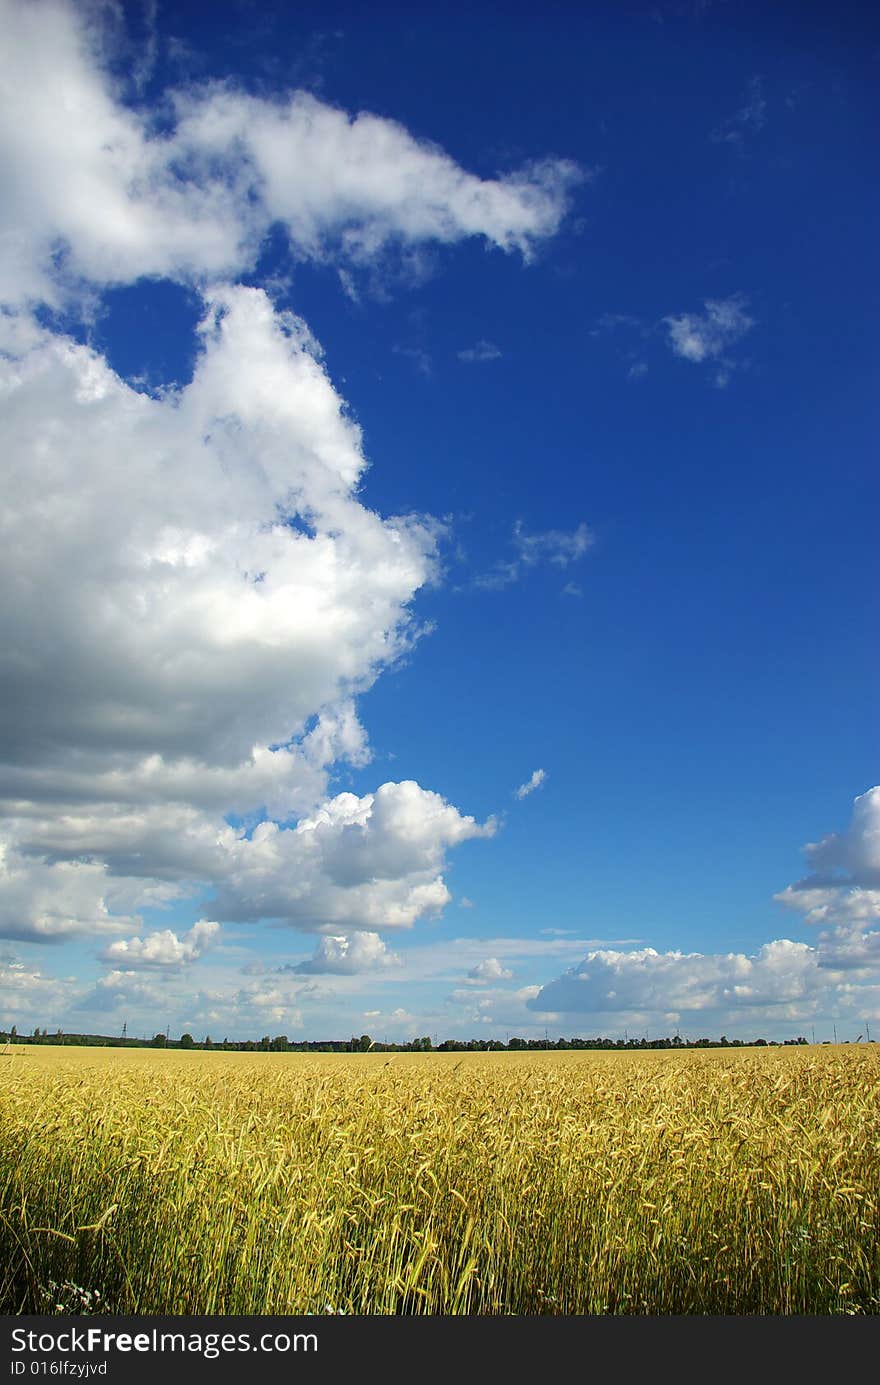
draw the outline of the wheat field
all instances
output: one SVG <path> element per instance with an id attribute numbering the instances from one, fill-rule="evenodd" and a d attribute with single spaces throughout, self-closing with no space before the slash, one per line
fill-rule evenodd
<path id="1" fill-rule="evenodd" d="M 0 1073 L 0 1308 L 7 1313 L 328 1314 L 876 1314 L 880 1299 L 880 1048 L 864 1046 L 675 1052 L 301 1055 L 33 1047 L 3 1057 Z"/>

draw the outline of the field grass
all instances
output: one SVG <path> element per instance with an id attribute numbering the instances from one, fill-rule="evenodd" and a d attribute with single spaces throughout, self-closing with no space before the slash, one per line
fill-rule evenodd
<path id="1" fill-rule="evenodd" d="M 30 1048 L 0 1060 L 0 1308 L 4 1312 L 235 1314 L 876 1314 L 880 1308 L 880 1048 L 864 1046 L 644 1053 L 312 1055 Z"/>

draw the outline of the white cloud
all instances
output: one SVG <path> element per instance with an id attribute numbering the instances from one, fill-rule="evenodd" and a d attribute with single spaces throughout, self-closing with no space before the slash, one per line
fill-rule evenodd
<path id="1" fill-rule="evenodd" d="M 400 965 L 400 959 L 388 949 L 386 944 L 377 933 L 369 931 L 356 931 L 350 935 L 331 935 L 320 938 L 311 959 L 286 969 L 298 974 L 320 974 L 357 975 Z"/>
<path id="2" fill-rule="evenodd" d="M 123 968 L 176 968 L 196 961 L 216 942 L 221 926 L 213 921 L 199 920 L 182 938 L 169 929 L 155 931 L 142 938 L 137 937 L 113 942 L 101 954 L 104 961 L 114 963 Z"/>
<path id="3" fill-rule="evenodd" d="M 48 755 L 33 769 L 35 741 L 53 744 L 52 775 L 73 771 L 84 748 L 91 759 L 78 788 L 95 772 L 125 780 L 133 768 L 146 794 L 164 796 L 164 775 L 185 779 L 195 766 L 242 771 L 261 795 L 277 779 L 283 796 L 303 774 L 313 791 L 324 755 L 363 749 L 350 698 L 405 648 L 414 634 L 405 604 L 430 574 L 434 541 L 431 528 L 413 517 L 383 521 L 353 495 L 365 465 L 359 435 L 316 357 L 302 323 L 275 313 L 260 290 L 228 287 L 213 293 L 203 331 L 205 350 L 191 385 L 172 399 L 152 400 L 129 389 L 89 350 L 49 336 L 23 359 L 2 361 L 7 502 L 0 568 L 9 597 L 2 613 L 8 695 L 4 745 L 26 789 L 28 773 L 46 772 Z M 311 741 L 272 761 L 266 747 L 300 736 L 315 712 L 323 717 Z M 96 781 L 92 799 L 114 785 Z"/>
<path id="4" fill-rule="evenodd" d="M 659 953 L 650 947 L 630 952 L 603 950 L 589 953 L 583 961 L 549 984 L 530 1003 L 530 1009 L 575 1013 L 611 1013 L 621 1011 L 642 1011 L 659 1015 L 673 1010 L 683 1014 L 708 1012 L 730 1014 L 786 1004 L 797 1007 L 827 983 L 819 977 L 816 950 L 803 943 L 781 940 L 766 944 L 753 957 L 742 954 Z"/>
<path id="5" fill-rule="evenodd" d="M 545 782 L 547 775 L 544 769 L 539 768 L 534 771 L 529 779 L 515 790 L 515 797 L 520 801 L 540 787 Z"/>
<path id="6" fill-rule="evenodd" d="M 511 980 L 515 973 L 510 969 L 505 967 L 497 957 L 489 957 L 480 961 L 467 972 L 468 980 L 477 983 L 490 983 L 501 980 Z"/>
<path id="7" fill-rule="evenodd" d="M 650 947 L 632 951 L 598 948 L 547 986 L 530 1002 L 530 1009 L 603 1018 L 635 1014 L 660 1026 L 668 1014 L 697 1018 L 707 1027 L 756 1032 L 756 1026 L 782 1027 L 828 1016 L 877 1018 L 880 1009 L 880 788 L 874 788 L 855 799 L 851 825 L 845 833 L 834 833 L 805 848 L 813 873 L 774 896 L 781 903 L 800 912 L 820 930 L 814 944 L 780 939 L 765 944 L 753 954 L 658 952 Z"/>
<path id="8" fill-rule="evenodd" d="M 438 522 L 416 515 L 381 517 L 359 499 L 366 463 L 359 429 L 327 374 L 319 345 L 301 318 L 275 311 L 266 291 L 223 281 L 253 266 L 269 226 L 286 226 L 293 256 L 333 261 L 340 274 L 377 266 L 391 247 L 414 263 L 428 244 L 475 236 L 526 259 L 558 226 L 579 173 L 566 161 L 546 161 L 494 179 L 479 179 L 393 121 L 363 113 L 353 117 L 300 91 L 263 99 L 220 82 L 166 92 L 161 126 L 144 104 L 124 104 L 102 58 L 101 7 L 0 0 L 4 39 L 0 62 L 0 163 L 5 191 L 0 216 L 0 380 L 4 501 L 0 570 L 0 666 L 5 702 L 0 740 L 0 935 L 43 941 L 118 934 L 105 955 L 122 979 L 144 967 L 192 960 L 194 945 L 167 929 L 141 938 L 139 912 L 214 888 L 218 919 L 278 918 L 304 929 L 344 934 L 407 926 L 445 907 L 445 855 L 456 843 L 493 832 L 415 783 L 383 784 L 373 795 L 327 797 L 334 765 L 366 766 L 370 755 L 356 700 L 421 637 L 413 598 L 437 573 Z M 43 326 L 33 304 L 99 306 L 101 290 L 147 276 L 197 286 L 204 304 L 194 375 L 188 386 L 148 396 L 119 379 L 99 353 Z M 570 561 L 580 541 L 562 534 L 549 545 L 524 537 L 518 563 Z M 116 993 L 104 977 L 99 1000 Z"/>
<path id="9" fill-rule="evenodd" d="M 386 1017 L 394 1024 L 412 1026 L 415 1017 L 402 1007 L 398 1007 Z"/>
<path id="10" fill-rule="evenodd" d="M 460 350 L 457 354 L 460 360 L 467 363 L 484 362 L 499 359 L 503 354 L 495 344 L 482 339 L 470 347 Z"/>
<path id="11" fill-rule="evenodd" d="M 822 967 L 868 973 L 880 963 L 880 786 L 875 786 L 854 800 L 851 824 L 845 832 L 829 834 L 816 843 L 807 844 L 805 851 L 811 870 L 809 874 L 774 896 L 779 903 L 803 914 L 807 923 L 819 927 L 818 947 Z"/>
<path id="12" fill-rule="evenodd" d="M 37 969 L 15 958 L 0 958 L 0 1026 L 8 1029 L 14 1024 L 22 1034 L 26 1030 L 21 1020 L 28 1019 L 36 1026 L 57 1028 L 60 1015 L 69 1003 L 74 988 L 69 978 L 57 979 L 47 976 Z"/>
<path id="13" fill-rule="evenodd" d="M 139 1011 L 150 1017 L 153 1025 L 161 1023 L 174 1002 L 171 994 L 165 989 L 144 978 L 140 970 L 126 969 L 113 969 L 80 997 L 73 1009 L 82 1012 L 88 1012 L 100 1016 L 123 1008 L 126 1012 Z"/>
<path id="14" fill-rule="evenodd" d="M 219 919 L 281 919 L 311 931 L 349 926 L 361 930 L 407 928 L 421 918 L 439 913 L 451 899 L 442 874 L 446 850 L 468 839 L 494 835 L 494 820 L 481 825 L 413 781 L 386 784 L 361 798 L 347 792 L 327 801 L 313 817 L 301 819 L 295 828 L 282 828 L 270 821 L 258 826 L 250 839 L 239 836 L 227 842 L 227 851 L 215 877 L 218 888 L 213 911 Z"/>
<path id="15" fill-rule="evenodd" d="M 17 304 L 35 297 L 57 302 L 63 277 L 69 289 L 79 279 L 105 284 L 129 282 L 143 275 L 203 280 L 234 275 L 254 264 L 262 237 L 272 224 L 283 224 L 298 254 L 359 264 L 374 260 L 390 243 L 449 242 L 480 235 L 498 248 L 530 257 L 537 242 L 556 231 L 580 172 L 567 160 L 545 160 L 493 180 L 469 175 L 438 147 L 412 136 L 396 122 L 363 112 L 353 117 L 300 90 L 270 101 L 217 82 L 167 93 L 173 128 L 159 133 L 145 112 L 121 104 L 101 63 L 101 30 L 88 18 L 100 12 L 71 4 L 2 0 L 3 50 L 0 59 L 0 90 L 4 95 L 0 157 L 4 194 L 0 232 L 6 252 L 0 299 Z"/>
<path id="16" fill-rule="evenodd" d="M 15 845 L 0 839 L 0 937 L 57 943 L 77 934 L 107 935 L 128 930 L 137 925 L 137 919 L 125 911 L 131 902 L 127 892 L 107 877 L 106 866 L 101 862 L 75 860 L 53 862 L 23 854 Z"/>
<path id="17" fill-rule="evenodd" d="M 735 365 L 726 353 L 755 325 L 755 321 L 746 313 L 744 300 L 741 295 L 732 295 L 724 300 L 705 300 L 703 313 L 689 313 L 668 316 L 662 320 L 667 329 L 669 344 L 674 354 L 693 363 L 715 362 L 715 384 L 724 388 Z"/>
<path id="18" fill-rule="evenodd" d="M 841 834 L 833 833 L 805 848 L 813 873 L 809 878 L 811 883 L 833 883 L 848 888 L 860 886 L 868 888 L 880 888 L 880 786 L 876 786 L 854 799 L 852 819 L 849 829 Z"/>
<path id="19" fill-rule="evenodd" d="M 238 888 L 269 848 L 238 840 L 222 815 L 265 809 L 283 819 L 320 804 L 333 762 L 365 763 L 369 755 L 352 699 L 419 636 L 407 604 L 433 571 L 435 530 L 417 516 L 384 520 L 361 505 L 354 492 L 365 465 L 359 435 L 315 355 L 314 342 L 298 320 L 276 315 L 259 289 L 215 289 L 203 329 L 204 351 L 191 384 L 174 397 L 152 400 L 129 389 L 91 350 L 32 330 L 23 356 L 0 360 L 8 489 L 0 573 L 8 598 L 0 612 L 6 707 L 2 734 L 4 760 L 0 926 L 20 937 L 132 929 L 130 910 L 156 900 L 157 881 L 181 884 L 224 876 L 226 908 L 255 913 Z M 326 919 L 381 924 L 384 903 L 398 924 L 441 907 L 448 897 L 438 873 L 425 866 L 398 889 L 383 875 L 355 917 L 346 917 L 338 896 Z M 126 918 L 114 923 L 107 891 L 127 899 Z M 276 851 L 294 861 L 293 837 L 282 832 Z M 299 887 L 293 913 L 298 920 L 309 911 Z"/>

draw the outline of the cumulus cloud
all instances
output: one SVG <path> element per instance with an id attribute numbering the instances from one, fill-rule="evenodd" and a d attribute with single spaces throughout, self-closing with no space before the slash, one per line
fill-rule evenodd
<path id="1" fill-rule="evenodd" d="M 130 904 L 143 906 L 155 882 L 208 880 L 226 859 L 232 837 L 222 816 L 264 810 L 283 820 L 320 803 L 333 762 L 365 763 L 369 753 L 353 700 L 419 636 L 408 603 L 432 572 L 436 539 L 431 522 L 411 516 L 384 520 L 361 504 L 354 494 L 365 464 L 360 442 L 301 322 L 275 313 L 261 290 L 225 287 L 212 292 L 202 329 L 203 353 L 191 385 L 173 397 L 153 399 L 131 390 L 91 350 L 45 332 L 31 333 L 24 354 L 0 359 L 7 482 L 0 578 L 7 598 L 0 609 L 0 656 L 6 696 L 2 732 L 0 927 L 41 936 L 112 929 L 104 880 L 131 877 Z"/>
<path id="2" fill-rule="evenodd" d="M 807 875 L 777 894 L 774 898 L 786 907 L 803 914 L 806 922 L 819 928 L 818 943 L 821 966 L 849 970 L 870 969 L 880 963 L 880 786 L 875 786 L 854 800 L 850 826 L 843 832 L 829 834 L 817 842 L 806 844 L 805 853 L 811 869 Z"/>
<path id="3" fill-rule="evenodd" d="M 630 951 L 604 948 L 591 950 L 581 961 L 542 988 L 528 1003 L 533 1011 L 604 1017 L 635 1015 L 661 1024 L 677 1017 L 700 1018 L 701 1023 L 732 1028 L 767 1024 L 778 1026 L 830 1014 L 872 1017 L 880 1013 L 880 788 L 874 788 L 855 799 L 850 827 L 843 833 L 833 833 L 804 848 L 813 871 L 775 896 L 777 901 L 803 914 L 807 923 L 819 926 L 818 936 L 809 943 L 780 939 L 765 944 L 753 954 L 660 952 L 648 947 Z"/>
<path id="4" fill-rule="evenodd" d="M 441 150 L 384 117 L 343 112 L 300 91 L 265 98 L 217 81 L 165 92 L 161 120 L 142 103 L 126 105 L 102 58 L 101 7 L 0 0 L 5 45 L 0 56 L 0 164 L 5 192 L 0 215 L 0 381 L 4 499 L 0 556 L 0 675 L 5 690 L 0 749 L 0 935 L 52 942 L 75 936 L 118 937 L 104 953 L 119 978 L 192 960 L 202 945 L 166 929 L 141 938 L 139 911 L 214 890 L 217 920 L 270 918 L 343 935 L 409 925 L 445 907 L 445 853 L 459 842 L 493 832 L 415 783 L 386 784 L 367 796 L 328 795 L 335 766 L 365 767 L 371 754 L 356 702 L 424 633 L 412 610 L 416 595 L 437 573 L 438 522 L 421 515 L 380 516 L 359 498 L 367 463 L 358 426 L 328 376 L 319 344 L 301 317 L 276 311 L 267 291 L 229 280 L 253 268 L 269 227 L 285 229 L 293 257 L 332 261 L 339 274 L 379 265 L 391 247 L 405 256 L 471 236 L 528 260 L 563 217 L 579 171 L 563 160 L 545 160 L 490 180 L 471 175 Z M 118 377 L 99 353 L 47 324 L 105 289 L 160 276 L 196 289 L 203 302 L 192 381 L 146 394 Z"/>
<path id="5" fill-rule="evenodd" d="M 809 877 L 794 888 L 827 885 L 842 889 L 865 888 L 880 888 L 880 786 L 875 786 L 855 799 L 850 827 L 843 833 L 831 833 L 816 843 L 808 844 L 805 849 L 812 871 Z"/>
<path id="6" fill-rule="evenodd" d="M 111 943 L 101 955 L 103 960 L 125 968 L 177 968 L 196 961 L 216 942 L 221 926 L 214 921 L 200 920 L 181 938 L 170 929 L 157 930 L 142 938 L 136 937 Z"/>
<path id="7" fill-rule="evenodd" d="M 218 885 L 214 911 L 218 919 L 280 919 L 312 931 L 347 925 L 366 931 L 409 927 L 421 917 L 437 914 L 452 899 L 442 875 L 446 850 L 466 840 L 493 835 L 497 824 L 492 819 L 481 825 L 414 781 L 383 784 L 376 792 L 360 798 L 347 792 L 325 802 L 314 816 L 301 819 L 295 828 L 283 828 L 271 821 L 260 824 L 249 838 L 240 835 L 228 840 L 222 865 L 214 875 Z"/>
<path id="8" fill-rule="evenodd" d="M 22 796 L 48 767 L 34 744 L 53 747 L 52 775 L 70 773 L 74 797 L 84 793 L 91 769 L 99 773 L 90 797 L 100 800 L 133 770 L 144 795 L 191 798 L 199 764 L 216 772 L 219 799 L 230 789 L 221 772 L 234 768 L 258 795 L 291 792 L 291 780 L 343 752 L 363 750 L 351 701 L 413 638 L 406 604 L 431 571 L 434 540 L 430 527 L 413 517 L 382 521 L 353 495 L 365 465 L 360 439 L 298 320 L 275 313 L 261 290 L 226 287 L 211 294 L 203 327 L 204 352 L 192 384 L 175 397 L 155 401 L 128 388 L 91 350 L 48 335 L 25 358 L 2 360 L 8 506 L 0 565 L 9 599 L 2 611 L 7 710 L 3 732 L 4 757 L 21 766 L 14 790 Z M 75 772 L 85 749 L 91 761 L 78 779 Z M 267 754 L 272 744 L 284 748 L 279 760 Z"/>
<path id="9" fill-rule="evenodd" d="M 138 925 L 136 916 L 127 912 L 138 892 L 108 879 L 106 864 L 102 862 L 75 860 L 53 862 L 24 854 L 13 842 L 0 840 L 0 937 L 57 943 L 81 934 L 104 935 L 126 931 Z M 142 902 L 159 902 L 155 886 Z"/>
<path id="10" fill-rule="evenodd" d="M 370 263 L 388 244 L 451 243 L 472 235 L 529 259 L 537 242 L 556 231 L 581 174 L 570 161 L 547 159 L 495 179 L 482 179 L 461 169 L 445 152 L 390 120 L 363 112 L 352 116 L 300 90 L 270 100 L 248 94 L 225 81 L 167 92 L 170 128 L 158 129 L 147 112 L 121 104 L 100 58 L 101 31 L 88 20 L 97 11 L 57 1 L 2 0 L 3 50 L 0 60 L 0 90 L 4 95 L 0 157 L 4 191 L 1 230 L 5 251 L 0 297 L 6 302 L 55 301 L 78 280 L 109 284 L 156 276 L 199 280 L 236 275 L 254 265 L 263 236 L 271 225 L 283 225 L 298 255 Z"/>
<path id="11" fill-rule="evenodd" d="M 477 963 L 473 968 L 468 971 L 467 977 L 470 982 L 477 983 L 491 983 L 501 980 L 511 980 L 514 975 L 513 971 L 505 967 L 497 957 L 488 957 Z"/>
<path id="12" fill-rule="evenodd" d="M 796 1005 L 818 987 L 816 950 L 803 943 L 780 940 L 768 943 L 752 956 L 741 954 L 660 953 L 649 947 L 630 952 L 601 950 L 589 953 L 583 961 L 543 988 L 529 1003 L 529 1008 L 579 1014 L 640 1011 L 656 1014 L 748 1011 L 773 1005 Z"/>
<path id="13" fill-rule="evenodd" d="M 703 313 L 688 313 L 667 316 L 663 321 L 667 331 L 669 344 L 674 354 L 685 360 L 698 364 L 709 362 L 713 364 L 715 384 L 722 388 L 727 384 L 736 364 L 727 354 L 756 323 L 745 311 L 745 301 L 741 295 L 732 295 L 724 300 L 705 300 Z"/>
<path id="14" fill-rule="evenodd" d="M 544 769 L 539 768 L 535 770 L 527 781 L 519 786 L 515 791 L 515 797 L 520 801 L 540 787 L 545 782 L 547 775 Z"/>
<path id="15" fill-rule="evenodd" d="M 0 573 L 8 598 L 0 611 L 6 704 L 2 732 L 0 927 L 7 936 L 40 937 L 133 930 L 137 909 L 173 896 L 188 883 L 230 875 L 223 897 L 232 912 L 237 879 L 259 875 L 252 864 L 267 845 L 239 844 L 222 815 L 263 810 L 285 819 L 320 803 L 333 762 L 365 763 L 369 753 L 353 700 L 419 636 L 408 603 L 432 572 L 437 534 L 429 521 L 413 516 L 381 520 L 354 495 L 365 465 L 358 428 L 350 422 L 302 322 L 275 312 L 257 289 L 224 287 L 207 299 L 202 354 L 192 383 L 173 397 L 151 399 L 126 386 L 93 351 L 31 325 L 1 362 L 8 485 Z M 441 880 L 423 873 L 396 892 L 386 879 L 373 892 L 375 905 L 346 922 L 377 919 L 383 889 L 395 921 L 412 920 L 448 899 Z"/>
<path id="16" fill-rule="evenodd" d="M 321 937 L 312 957 L 306 961 L 286 969 L 297 974 L 317 974 L 358 975 L 401 965 L 399 957 L 390 951 L 382 938 L 377 933 L 369 931 L 356 931 L 350 935 L 332 935 Z"/>

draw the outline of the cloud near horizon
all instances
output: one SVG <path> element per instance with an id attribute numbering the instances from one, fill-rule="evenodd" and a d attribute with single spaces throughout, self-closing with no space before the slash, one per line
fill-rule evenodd
<path id="1" fill-rule="evenodd" d="M 880 989 L 875 978 L 880 955 L 880 861 L 880 786 L 855 799 L 851 826 L 845 833 L 834 833 L 804 848 L 814 872 L 775 896 L 776 900 L 805 914 L 807 922 L 823 926 L 815 944 L 779 939 L 766 943 L 755 954 L 659 952 L 650 947 L 629 951 L 598 948 L 541 989 L 527 1004 L 530 1010 L 606 1021 L 622 1014 L 636 1016 L 657 1026 L 696 1021 L 720 1030 L 748 1024 L 803 1024 L 822 1012 L 862 1018 L 880 1018 Z"/>

